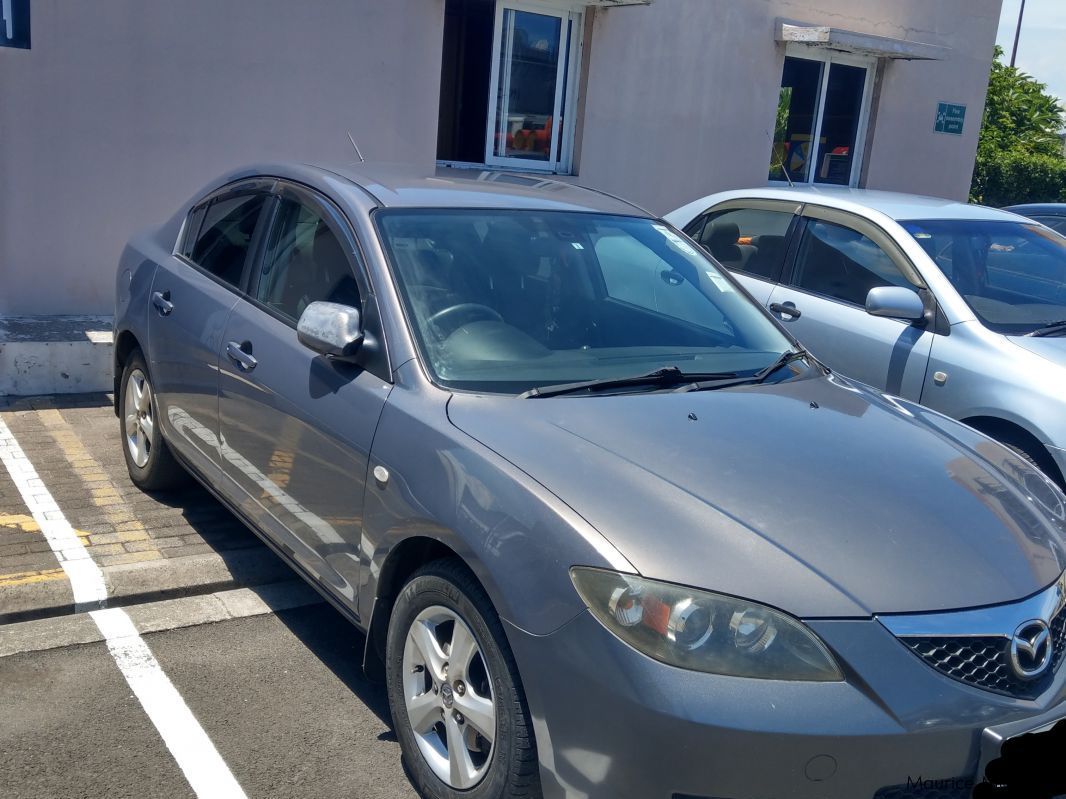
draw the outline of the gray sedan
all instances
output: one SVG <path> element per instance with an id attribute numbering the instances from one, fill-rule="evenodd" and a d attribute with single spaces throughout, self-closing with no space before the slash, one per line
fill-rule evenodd
<path id="1" fill-rule="evenodd" d="M 548 180 L 489 173 L 451 175 L 273 165 L 239 171 L 210 184 L 162 226 L 132 238 L 117 270 L 115 372 L 122 447 L 133 481 L 148 491 L 172 487 L 189 471 L 366 633 L 365 668 L 385 680 L 395 728 L 415 787 L 427 798 L 601 797 L 605 799 L 922 796 L 932 787 L 966 791 L 985 778 L 1023 790 L 1051 777 L 1049 747 L 1061 746 L 1066 650 L 1066 497 L 1024 460 L 964 425 L 832 374 L 804 351 L 730 276 L 675 229 L 621 200 Z"/>

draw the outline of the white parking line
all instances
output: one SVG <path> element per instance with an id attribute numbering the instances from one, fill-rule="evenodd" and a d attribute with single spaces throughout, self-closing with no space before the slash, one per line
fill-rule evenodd
<path id="1" fill-rule="evenodd" d="M 28 458 L 4 421 L 0 417 L 0 457 L 30 512 L 41 528 L 58 560 L 70 579 L 77 609 L 98 608 L 89 614 L 102 634 L 117 665 L 199 799 L 246 799 L 246 795 L 206 734 L 137 631 L 129 617 L 121 608 L 106 609 L 106 586 L 102 573 L 76 535 Z"/>

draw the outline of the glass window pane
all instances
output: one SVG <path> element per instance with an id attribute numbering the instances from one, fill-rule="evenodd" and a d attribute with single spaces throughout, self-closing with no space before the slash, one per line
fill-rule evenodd
<path id="1" fill-rule="evenodd" d="M 872 288 L 886 286 L 913 287 L 883 250 L 873 241 L 859 232 L 846 227 L 818 220 L 810 219 L 796 260 L 795 286 L 809 291 L 858 305 L 865 305 L 867 295 Z"/>
<path id="2" fill-rule="evenodd" d="M 244 266 L 258 218 L 266 198 L 259 193 L 216 200 L 208 207 L 201 226 L 201 231 L 191 252 L 191 260 L 207 271 L 234 286 L 240 285 Z"/>
<path id="3" fill-rule="evenodd" d="M 510 157 L 542 161 L 550 161 L 558 72 L 559 53 L 563 20 L 558 17 L 504 8 L 499 57 L 500 61 L 493 154 L 498 157 Z"/>
<path id="4" fill-rule="evenodd" d="M 830 66 L 820 136 L 815 182 L 842 185 L 850 185 L 859 121 L 861 113 L 867 72 L 866 68 L 835 63 Z"/>
<path id="5" fill-rule="evenodd" d="M 256 294 L 258 300 L 295 322 L 312 301 L 327 301 L 360 308 L 359 290 L 341 242 L 327 224 L 313 209 L 292 200 L 283 200 L 271 236 Z"/>
<path id="6" fill-rule="evenodd" d="M 814 132 L 822 76 L 823 62 L 791 57 L 786 57 L 783 70 L 769 179 L 786 181 L 786 172 L 793 182 L 807 182 L 811 156 L 811 142 Z"/>
<path id="7" fill-rule="evenodd" d="M 995 331 L 1007 334 L 1026 334 L 1046 324 L 1066 319 L 1066 239 L 1037 226 L 1020 222 L 967 220 L 927 220 L 902 223 L 964 298 L 981 321 Z"/>
<path id="8" fill-rule="evenodd" d="M 734 209 L 710 215 L 700 234 L 699 243 L 723 265 L 732 270 L 741 271 L 762 277 L 770 278 L 782 263 L 785 252 L 785 237 L 793 218 L 792 213 L 762 209 Z"/>

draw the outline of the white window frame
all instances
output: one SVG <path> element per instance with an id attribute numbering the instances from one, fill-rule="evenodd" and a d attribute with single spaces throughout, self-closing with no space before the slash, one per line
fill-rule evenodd
<path id="1" fill-rule="evenodd" d="M 496 5 L 487 119 L 485 137 L 485 165 L 513 170 L 567 174 L 571 172 L 576 124 L 575 116 L 583 34 L 583 14 L 573 2 L 559 2 L 523 0 L 497 0 Z M 505 10 L 520 11 L 560 18 L 560 40 L 555 102 L 553 108 L 553 120 L 559 120 L 561 108 L 566 110 L 562 126 L 553 123 L 549 154 L 560 153 L 559 160 L 540 161 L 512 156 L 497 156 L 494 151 L 498 107 L 501 54 Z M 570 37 L 569 54 L 565 45 L 568 29 Z M 564 87 L 563 74 L 568 76 Z"/>
<path id="2" fill-rule="evenodd" d="M 830 69 L 833 63 L 866 68 L 866 74 L 862 97 L 850 175 L 847 187 L 857 187 L 865 155 L 865 149 L 872 102 L 872 93 L 877 63 L 877 58 L 848 53 L 832 52 L 806 45 L 790 43 L 786 48 L 785 56 L 816 61 L 823 64 L 811 143 L 813 152 L 809 177 L 801 182 L 792 176 L 793 182 L 799 185 L 840 185 L 816 181 L 818 166 L 817 159 L 819 151 Z M 771 186 L 787 186 L 789 181 L 769 180 Z"/>

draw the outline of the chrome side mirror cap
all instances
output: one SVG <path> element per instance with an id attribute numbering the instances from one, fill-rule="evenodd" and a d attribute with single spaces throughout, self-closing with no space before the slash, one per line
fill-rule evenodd
<path id="1" fill-rule="evenodd" d="M 890 286 L 872 288 L 868 294 L 865 306 L 867 313 L 873 316 L 899 319 L 915 322 L 925 318 L 926 309 L 922 298 L 913 290 L 904 287 Z"/>
<path id="2" fill-rule="evenodd" d="M 346 360 L 354 358 L 362 343 L 364 337 L 359 309 L 353 307 L 330 302 L 316 301 L 307 306 L 301 315 L 297 325 L 297 336 L 301 344 L 318 353 L 334 359 Z"/>

